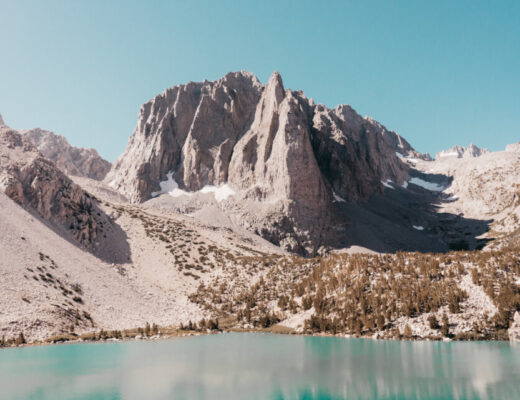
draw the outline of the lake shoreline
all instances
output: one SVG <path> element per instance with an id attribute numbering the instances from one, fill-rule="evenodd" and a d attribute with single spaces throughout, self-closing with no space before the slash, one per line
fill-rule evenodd
<path id="1" fill-rule="evenodd" d="M 194 330 L 182 330 L 176 329 L 166 332 L 148 336 L 144 335 L 133 335 L 130 333 L 120 337 L 111 337 L 110 333 L 116 331 L 107 331 L 107 338 L 91 338 L 104 330 L 93 332 L 75 336 L 72 334 L 53 336 L 43 340 L 20 344 L 14 344 L 0 346 L 0 350 L 4 349 L 68 344 L 91 343 L 108 343 L 150 341 L 156 341 L 199 336 L 206 336 L 222 334 L 239 333 L 259 333 L 289 336 L 326 337 L 333 338 L 356 339 L 363 339 L 379 341 L 422 342 L 509 342 L 510 340 L 505 338 L 501 339 L 491 339 L 487 338 L 475 339 L 467 339 L 457 338 L 454 334 L 452 338 L 439 336 L 431 337 L 422 337 L 400 338 L 386 337 L 375 335 L 361 335 L 318 333 L 313 334 L 294 331 L 284 331 L 279 329 L 265 328 L 254 329 L 254 328 L 236 328 L 232 329 L 227 329 L 200 331 Z"/>

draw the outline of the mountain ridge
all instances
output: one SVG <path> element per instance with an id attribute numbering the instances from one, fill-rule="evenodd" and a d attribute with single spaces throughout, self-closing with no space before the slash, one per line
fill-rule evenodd
<path id="1" fill-rule="evenodd" d="M 189 192 L 198 191 L 207 186 L 217 187 L 228 184 L 235 193 L 226 203 L 239 214 L 242 224 L 288 249 L 311 255 L 327 240 L 322 237 L 326 226 L 334 219 L 333 203 L 336 197 L 359 202 L 374 193 L 383 193 L 383 181 L 391 180 L 401 184 L 408 178 L 408 166 L 398 159 L 391 140 L 385 138 L 387 130 L 380 124 L 363 118 L 350 107 L 345 105 L 330 109 L 307 98 L 302 91 L 285 90 L 280 73 L 274 72 L 265 86 L 252 74 L 242 71 L 227 74 L 217 81 L 192 82 L 167 89 L 141 107 L 138 123 L 125 152 L 114 164 L 106 179 L 107 183 L 134 202 L 149 200 L 169 173 L 180 188 Z"/>
<path id="2" fill-rule="evenodd" d="M 437 161 L 416 151 L 403 137 L 345 105 L 330 109 L 307 98 L 302 91 L 287 90 L 276 72 L 264 86 L 250 73 L 231 73 L 216 82 L 194 82 L 170 88 L 142 106 L 137 127 L 124 153 L 104 181 L 74 175 L 41 153 L 26 134 L 0 126 L 0 222 L 5 234 L 0 235 L 0 304 L 0 335 L 7 335 L 8 346 L 22 333 L 31 341 L 97 340 L 111 336 L 141 337 L 147 323 L 161 324 L 159 330 L 183 335 L 187 326 L 206 333 L 208 318 L 224 320 L 233 328 L 250 330 L 271 328 L 294 333 L 322 333 L 384 338 L 413 338 L 504 339 L 514 337 L 519 323 L 513 311 L 519 309 L 520 155 L 519 144 L 508 145 L 506 151 L 485 153 L 475 157 L 445 157 Z M 442 331 L 430 319 L 445 320 Z"/>

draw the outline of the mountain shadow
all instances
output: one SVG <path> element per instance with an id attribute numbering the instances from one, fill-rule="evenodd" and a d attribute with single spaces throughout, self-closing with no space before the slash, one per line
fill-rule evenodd
<path id="1" fill-rule="evenodd" d="M 343 248 L 355 245 L 379 252 L 413 251 L 424 252 L 445 252 L 453 250 L 469 250 L 480 249 L 491 239 L 478 237 L 490 230 L 490 225 L 494 220 L 480 220 L 439 211 L 443 203 L 454 201 L 441 191 L 429 190 L 421 185 L 431 184 L 431 187 L 445 188 L 451 184 L 451 178 L 441 174 L 428 174 L 412 169 L 410 173 L 411 179 L 407 184 L 400 186 L 392 184 L 385 186 L 383 193 L 374 194 L 364 201 L 354 203 L 348 202 L 336 202 L 336 213 L 341 223 L 334 228 L 337 241 L 334 240 L 334 235 L 329 235 L 332 248 Z"/>

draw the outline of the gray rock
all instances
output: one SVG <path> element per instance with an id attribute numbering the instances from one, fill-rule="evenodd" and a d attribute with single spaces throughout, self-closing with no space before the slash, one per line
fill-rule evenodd
<path id="1" fill-rule="evenodd" d="M 381 132 L 382 135 L 389 145 L 393 148 L 396 153 L 403 157 L 420 159 L 426 161 L 431 161 L 433 160 L 429 154 L 424 154 L 417 151 L 408 143 L 405 139 L 395 132 L 389 130 L 384 126 L 370 117 L 366 117 L 364 118 L 372 124 L 377 126 Z"/>
<path id="2" fill-rule="evenodd" d="M 0 189 L 21 206 L 31 208 L 43 218 L 60 229 L 69 232 L 76 241 L 88 247 L 92 246 L 98 237 L 100 231 L 96 217 L 99 211 L 89 195 L 76 185 L 49 160 L 43 157 L 34 146 L 21 134 L 5 126 L 0 129 Z"/>
<path id="3" fill-rule="evenodd" d="M 520 153 L 520 142 L 515 143 L 506 145 L 506 147 L 505 151 L 507 152 L 511 152 Z"/>
<path id="4" fill-rule="evenodd" d="M 149 199 L 169 171 L 175 171 L 175 180 L 186 190 L 197 190 L 206 185 L 219 185 L 227 181 L 229 163 L 234 146 L 239 137 L 248 129 L 263 88 L 257 78 L 246 72 L 228 73 L 224 78 L 214 82 L 191 83 L 170 88 L 141 107 L 137 127 L 128 144 L 126 151 L 114 164 L 106 179 L 109 183 L 132 201 L 139 202 Z"/>
<path id="5" fill-rule="evenodd" d="M 197 191 L 204 187 L 228 184 L 236 194 L 222 206 L 232 214 L 238 223 L 287 249 L 306 254 L 315 254 L 319 246 L 326 244 L 335 212 L 334 202 L 339 198 L 349 201 L 360 201 L 375 193 L 384 193 L 382 181 L 391 180 L 400 186 L 408 177 L 408 166 L 397 157 L 396 150 L 415 152 L 408 143 L 372 119 L 364 119 L 347 105 L 329 109 L 310 100 L 300 91 L 285 90 L 279 73 L 275 72 L 264 87 L 252 74 L 243 71 L 229 74 L 215 82 L 190 83 L 168 89 L 141 107 L 137 127 L 130 139 L 126 151 L 114 164 L 106 179 L 109 184 L 134 202 L 146 201 L 160 189 L 159 184 L 170 173 L 180 189 L 190 192 Z"/>
<path id="6" fill-rule="evenodd" d="M 489 153 L 489 150 L 475 146 L 474 144 L 469 144 L 468 147 L 465 147 L 457 145 L 454 146 L 448 150 L 440 151 L 442 152 L 437 153 L 435 159 L 437 160 L 443 158 L 449 157 L 462 158 L 469 158 L 480 157 L 481 155 Z"/>
<path id="7" fill-rule="evenodd" d="M 513 321 L 508 331 L 510 341 L 520 341 L 520 314 L 519 312 L 515 312 L 514 316 Z"/>
<path id="8" fill-rule="evenodd" d="M 100 180 L 104 179 L 111 166 L 109 162 L 101 158 L 95 149 L 89 149 L 79 148 L 71 146 L 65 138 L 52 132 L 36 128 L 36 129 L 21 131 L 28 140 L 35 145 L 40 152 L 47 158 L 55 163 L 57 167 L 65 173 L 69 175 L 91 178 L 91 179 Z"/>

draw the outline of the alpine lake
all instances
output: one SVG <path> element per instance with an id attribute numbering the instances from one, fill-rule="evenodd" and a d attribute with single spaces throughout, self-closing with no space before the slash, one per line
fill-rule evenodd
<path id="1" fill-rule="evenodd" d="M 99 400 L 104 399 L 520 399 L 520 346 L 504 342 L 431 342 L 394 341 L 331 337 L 320 337 L 247 333 L 228 333 L 159 340 L 92 343 L 77 343 L 4 349 L 0 351 L 0 399 L 40 399 L 44 400 L 77 399 Z"/>

